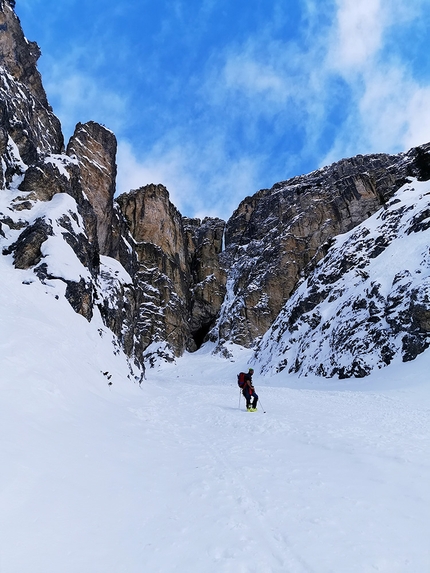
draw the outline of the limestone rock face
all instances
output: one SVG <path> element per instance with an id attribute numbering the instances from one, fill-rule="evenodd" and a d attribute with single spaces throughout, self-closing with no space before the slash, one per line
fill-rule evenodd
<path id="1" fill-rule="evenodd" d="M 117 201 L 126 220 L 133 240 L 138 262 L 138 270 L 135 276 L 137 292 L 138 320 L 144 347 L 168 340 L 177 356 L 187 347 L 188 329 L 186 320 L 189 283 L 185 237 L 180 214 L 170 201 L 167 189 L 161 185 L 150 185 L 118 197 Z"/>
<path id="2" fill-rule="evenodd" d="M 226 275 L 220 268 L 218 256 L 222 247 L 224 221 L 206 219 L 201 226 L 200 221 L 183 218 L 177 209 L 171 203 L 167 189 L 161 185 L 149 185 L 140 189 L 124 194 L 116 199 L 127 222 L 137 255 L 139 267 L 135 276 L 137 287 L 138 322 L 142 338 L 145 342 L 143 346 L 168 341 L 176 355 L 181 355 L 184 349 L 195 350 L 203 341 L 205 336 L 217 317 L 223 298 L 223 284 Z"/>
<path id="3" fill-rule="evenodd" d="M 407 176 L 425 171 L 427 153 L 424 148 L 406 155 L 388 155 L 382 154 L 357 157 L 339 162 L 309 174 L 276 184 L 271 190 L 263 190 L 243 201 L 228 222 L 226 229 L 226 249 L 222 256 L 223 263 L 228 270 L 230 297 L 223 306 L 220 321 L 211 336 L 222 344 L 224 340 L 232 340 L 240 345 L 250 346 L 267 331 L 303 276 L 309 273 L 316 264 L 326 253 L 332 239 L 339 234 L 347 232 L 374 213 L 385 203 L 406 180 Z"/>
<path id="4" fill-rule="evenodd" d="M 186 271 L 186 249 L 184 232 L 182 222 L 182 216 L 170 201 L 169 194 L 166 188 L 162 185 L 149 185 L 138 190 L 120 196 L 117 200 L 125 217 L 129 224 L 130 232 L 137 244 L 151 243 L 160 248 L 166 256 L 175 261 L 181 271 Z"/>
<path id="5" fill-rule="evenodd" d="M 26 227 L 19 237 L 16 242 L 3 250 L 3 255 L 14 254 L 14 262 L 15 268 L 22 269 L 27 269 L 37 265 L 42 260 L 41 245 L 47 240 L 48 236 L 53 235 L 52 227 L 42 218 L 38 218 L 33 224 Z"/>
<path id="6" fill-rule="evenodd" d="M 320 376 L 345 378 L 366 376 L 375 368 L 381 368 L 391 363 L 395 357 L 409 362 L 430 346 L 430 274 L 428 240 L 430 205 L 430 181 L 420 182 L 414 179 L 399 190 L 384 208 L 349 232 L 337 238 L 332 246 L 307 279 L 303 281 L 282 309 L 274 323 L 257 346 L 256 359 L 264 371 L 274 373 L 284 370 L 305 375 L 312 373 Z"/>
<path id="7" fill-rule="evenodd" d="M 116 170 L 116 158 L 117 142 L 113 133 L 97 123 L 91 121 L 85 124 L 78 124 L 67 146 L 67 155 L 76 158 L 80 169 L 80 180 L 83 190 L 94 210 L 97 220 L 97 234 L 100 254 L 110 256 L 115 252 L 113 235 L 114 215 L 113 199 L 115 192 Z"/>
<path id="8" fill-rule="evenodd" d="M 189 264 L 189 269 L 191 280 L 191 292 L 189 324 L 190 330 L 197 347 L 203 343 L 218 316 L 225 297 L 227 274 L 221 263 L 220 255 L 223 249 L 225 222 L 218 218 L 205 218 L 205 220 L 184 218 L 184 226 L 187 237 Z"/>
<path id="9" fill-rule="evenodd" d="M 13 10 L 13 4 L 4 0 L 0 0 L 0 150 L 4 156 L 8 143 L 8 135 L 18 148 L 21 157 L 26 164 L 34 162 L 49 153 L 61 153 L 63 146 L 63 137 L 59 120 L 54 115 L 48 102 L 36 64 L 41 51 L 35 42 L 28 42 L 23 35 L 19 20 Z M 13 173 L 8 172 L 5 179 L 9 181 Z M 7 163 L 10 170 L 13 163 L 10 159 Z"/>

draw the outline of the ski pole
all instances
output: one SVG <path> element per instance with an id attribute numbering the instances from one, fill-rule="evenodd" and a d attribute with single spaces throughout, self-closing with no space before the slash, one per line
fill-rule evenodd
<path id="1" fill-rule="evenodd" d="M 240 409 L 241 394 L 241 390 L 239 387 L 239 400 L 238 409 Z"/>
<path id="2" fill-rule="evenodd" d="M 262 405 L 261 400 L 259 400 L 259 403 L 262 409 L 263 413 L 266 413 L 266 411 L 265 411 L 263 406 Z"/>

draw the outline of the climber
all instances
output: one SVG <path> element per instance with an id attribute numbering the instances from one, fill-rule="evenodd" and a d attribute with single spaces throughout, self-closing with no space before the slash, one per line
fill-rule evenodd
<path id="1" fill-rule="evenodd" d="M 245 374 L 245 382 L 242 391 L 243 395 L 246 400 L 246 406 L 247 410 L 252 411 L 256 411 L 257 409 L 258 396 L 255 391 L 252 381 L 252 376 L 254 372 L 253 368 L 249 368 L 249 372 Z M 250 401 L 252 397 L 252 402 Z"/>

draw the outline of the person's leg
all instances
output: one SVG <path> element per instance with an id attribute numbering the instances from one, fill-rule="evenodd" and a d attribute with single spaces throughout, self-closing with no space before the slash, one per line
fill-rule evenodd
<path id="1" fill-rule="evenodd" d="M 245 398 L 246 402 L 246 407 L 248 410 L 251 406 L 250 400 L 251 396 L 250 395 L 249 388 L 246 386 L 243 391 L 243 394 Z"/>
<path id="2" fill-rule="evenodd" d="M 255 392 L 254 390 L 253 395 L 253 401 L 252 408 L 256 409 L 257 408 L 258 396 Z"/>

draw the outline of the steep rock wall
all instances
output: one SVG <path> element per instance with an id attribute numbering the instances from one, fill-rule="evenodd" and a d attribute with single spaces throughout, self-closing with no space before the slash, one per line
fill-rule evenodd
<path id="1" fill-rule="evenodd" d="M 213 327 L 218 316 L 225 297 L 227 275 L 225 270 L 221 265 L 220 256 L 223 250 L 225 222 L 217 218 L 194 219 L 184 218 L 184 226 L 187 238 L 190 276 L 191 282 L 189 317 L 189 324 L 192 335 L 197 347 L 205 341 L 208 333 Z"/>
<path id="2" fill-rule="evenodd" d="M 383 367 L 396 360 L 411 361 L 430 346 L 430 261 L 428 248 L 430 224 L 430 181 L 420 182 L 412 178 L 382 209 L 350 232 L 336 238 L 327 254 L 284 306 L 274 323 L 257 346 L 255 360 L 263 372 L 274 374 L 283 370 L 301 375 L 316 374 L 321 376 L 345 378 L 366 376 L 375 368 Z"/>
<path id="3" fill-rule="evenodd" d="M 67 146 L 67 155 L 76 158 L 80 169 L 80 180 L 83 191 L 93 208 L 96 215 L 97 225 L 97 237 L 100 254 L 109 256 L 114 252 L 113 241 L 114 212 L 113 201 L 115 192 L 116 170 L 116 159 L 117 143 L 114 134 L 102 126 L 92 121 L 85 124 L 77 124 L 75 131 Z"/>
<path id="4" fill-rule="evenodd" d="M 168 190 L 163 185 L 150 185 L 125 194 L 116 199 L 127 222 L 137 255 L 139 266 L 136 276 L 138 295 L 139 323 L 146 346 L 167 341 L 172 347 L 175 354 L 180 355 L 185 349 L 194 350 L 203 342 L 204 336 L 217 317 L 223 298 L 224 273 L 220 270 L 218 256 L 221 250 L 224 222 L 218 219 L 205 219 L 202 226 L 200 220 L 183 218 L 170 201 Z"/>
<path id="5" fill-rule="evenodd" d="M 303 276 L 308 273 L 326 253 L 332 239 L 339 234 L 350 230 L 376 212 L 397 190 L 410 174 L 425 174 L 426 152 L 424 147 L 413 150 L 408 154 L 390 155 L 382 154 L 357 157 L 340 161 L 326 168 L 276 184 L 271 190 L 263 190 L 243 201 L 228 222 L 226 229 L 226 249 L 221 258 L 228 273 L 228 296 L 222 308 L 220 320 L 210 336 L 222 346 L 224 341 L 231 340 L 241 345 L 250 346 L 267 331 Z"/>
<path id="6" fill-rule="evenodd" d="M 40 49 L 36 43 L 27 41 L 23 34 L 19 20 L 13 10 L 13 3 L 2 0 L 0 5 L 0 152 L 4 157 L 9 168 L 6 172 L 6 181 L 10 181 L 14 173 L 16 166 L 10 156 L 10 152 L 6 153 L 10 138 L 18 148 L 20 156 L 25 163 L 35 162 L 48 153 L 60 153 L 63 148 L 63 137 L 59 120 L 55 117 L 47 100 L 40 76 L 36 66 L 40 53 Z"/>

